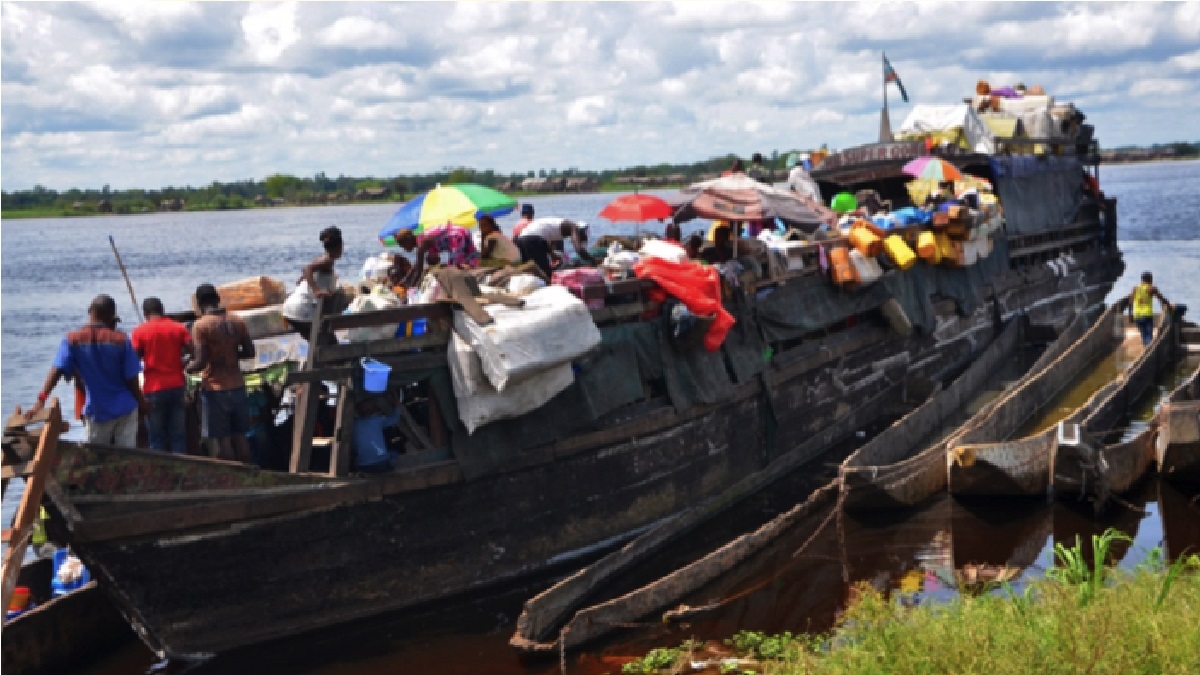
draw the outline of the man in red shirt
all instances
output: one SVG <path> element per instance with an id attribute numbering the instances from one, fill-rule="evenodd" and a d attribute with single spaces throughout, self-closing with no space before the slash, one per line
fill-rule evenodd
<path id="1" fill-rule="evenodd" d="M 163 304 L 159 298 L 150 297 L 144 300 L 142 309 L 147 321 L 133 329 L 131 336 L 132 345 L 143 362 L 143 391 L 153 407 L 147 419 L 150 448 L 184 455 L 187 451 L 185 397 L 184 355 L 191 355 L 191 335 L 185 326 L 165 316 Z"/>
<path id="2" fill-rule="evenodd" d="M 196 357 L 188 367 L 188 372 L 201 372 L 202 433 L 205 438 L 216 441 L 218 445 L 218 456 L 248 463 L 253 462 L 246 434 L 250 429 L 249 406 L 239 360 L 256 357 L 255 346 L 243 321 L 220 307 L 220 295 L 212 284 L 203 284 L 196 289 L 195 298 L 203 314 L 192 326 Z"/>

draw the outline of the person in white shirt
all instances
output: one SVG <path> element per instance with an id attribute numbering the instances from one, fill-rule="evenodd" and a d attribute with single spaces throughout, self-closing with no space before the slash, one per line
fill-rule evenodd
<path id="1" fill-rule="evenodd" d="M 533 261 L 549 278 L 555 265 L 554 261 L 560 258 L 558 253 L 564 251 L 564 239 L 570 238 L 579 257 L 594 265 L 596 261 L 589 253 L 586 247 L 588 226 L 586 222 L 553 217 L 544 217 L 533 220 L 521 233 L 516 240 L 524 262 Z"/>
<path id="2" fill-rule="evenodd" d="M 803 196 L 810 197 L 818 203 L 822 202 L 820 190 L 817 184 L 808 173 L 804 165 L 809 158 L 807 154 L 799 155 L 793 154 L 788 157 L 786 164 L 790 170 L 787 182 L 789 189 Z"/>

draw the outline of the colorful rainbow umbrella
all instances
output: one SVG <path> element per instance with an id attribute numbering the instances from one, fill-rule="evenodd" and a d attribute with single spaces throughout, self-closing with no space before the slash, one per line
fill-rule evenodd
<path id="1" fill-rule="evenodd" d="M 963 175 L 956 167 L 942 159 L 930 156 L 923 156 L 909 162 L 902 167 L 902 172 L 920 179 L 933 179 L 939 181 L 963 180 Z"/>
<path id="2" fill-rule="evenodd" d="M 379 234 L 379 239 L 386 245 L 395 244 L 395 235 L 402 230 L 409 230 L 417 234 L 429 229 L 449 222 L 464 227 L 474 227 L 477 217 L 482 215 L 503 216 L 513 211 L 517 202 L 511 197 L 491 188 L 475 184 L 463 183 L 437 187 L 409 201 L 397 210 Z"/>

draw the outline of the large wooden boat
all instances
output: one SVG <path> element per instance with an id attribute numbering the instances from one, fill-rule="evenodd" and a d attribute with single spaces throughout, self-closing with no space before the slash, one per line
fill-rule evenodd
<path id="1" fill-rule="evenodd" d="M 1155 465 L 1155 441 L 1158 431 L 1155 424 L 1134 424 L 1130 429 L 1128 415 L 1144 397 L 1157 398 L 1158 379 L 1169 377 L 1183 364 L 1189 345 L 1181 340 L 1184 327 L 1181 313 L 1174 312 L 1160 319 L 1155 337 L 1142 354 L 1120 377 L 1104 389 L 1106 393 L 1082 422 L 1065 428 L 1057 435 L 1053 458 L 1052 490 L 1058 498 L 1090 499 L 1098 510 L 1104 507 L 1110 495 L 1125 493 Z"/>
<path id="2" fill-rule="evenodd" d="M 1000 400 L 988 411 L 984 419 L 955 435 L 949 443 L 945 458 L 950 492 L 958 496 L 1046 496 L 1050 488 L 1054 452 L 1061 421 L 1066 424 L 1078 424 L 1120 385 L 1121 379 L 1112 380 L 1134 362 L 1141 349 L 1140 339 L 1127 326 L 1124 301 L 1112 306 L 1066 351 Z"/>
<path id="3" fill-rule="evenodd" d="M 1173 392 L 1158 413 L 1155 453 L 1159 473 L 1165 478 L 1174 482 L 1200 484 L 1200 366 Z M 1182 334 L 1189 353 L 1196 354 L 1195 344 L 1200 341 L 1200 329 L 1193 325 L 1182 327 Z"/>
<path id="4" fill-rule="evenodd" d="M 607 305 L 591 314 L 603 337 L 600 348 L 577 362 L 575 382 L 541 409 L 468 432 L 459 420 L 446 360 L 454 310 L 446 303 L 321 318 L 315 321 L 304 366 L 286 380 L 297 389 L 286 473 L 211 459 L 62 442 L 48 492 L 54 527 L 72 546 L 149 647 L 165 656 L 196 657 L 484 589 L 518 578 L 563 568 L 652 529 L 669 542 L 693 510 L 717 511 L 761 484 L 811 463 L 833 444 L 906 405 L 905 392 L 927 392 L 976 360 L 1003 322 L 1023 314 L 1044 325 L 1100 304 L 1124 268 L 1116 242 L 1115 200 L 1080 202 L 1078 186 L 1087 157 L 1062 143 L 1059 155 L 1036 162 L 942 150 L 946 160 L 992 181 L 1011 216 L 989 256 L 968 268 L 917 267 L 890 271 L 874 286 L 852 291 L 832 287 L 818 265 L 819 243 L 804 248 L 798 270 L 745 283 L 724 304 L 738 321 L 718 353 L 672 344 L 647 292 L 649 282 L 636 280 L 588 289 Z M 361 359 L 368 356 L 391 366 L 389 387 L 403 392 L 412 443 L 396 471 L 369 475 L 350 472 L 356 401 L 363 390 Z M 815 176 L 825 186 L 903 191 L 903 163 L 926 151 L 923 143 L 897 143 L 833 155 Z M 413 337 L 329 345 L 327 336 L 343 330 L 401 324 L 424 319 L 428 331 Z M 879 308 L 891 299 L 900 302 L 916 330 L 906 336 L 892 329 Z M 1062 187 L 1054 203 L 1021 202 L 1019 181 Z M 329 382 L 336 383 L 336 407 L 321 399 Z"/>

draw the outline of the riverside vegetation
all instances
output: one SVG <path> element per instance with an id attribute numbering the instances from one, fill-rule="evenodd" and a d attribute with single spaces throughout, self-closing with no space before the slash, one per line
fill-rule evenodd
<path id="1" fill-rule="evenodd" d="M 745 630 L 719 644 L 690 640 L 675 648 L 661 648 L 623 666 L 623 672 L 636 674 L 692 672 L 793 675 L 803 673 L 985 673 L 992 675 L 1036 673 L 1157 674 L 1195 673 L 1200 648 L 1200 555 L 1188 554 L 1168 565 L 1157 548 L 1133 571 L 1116 570 L 1106 565 L 1112 545 L 1130 539 L 1112 529 L 1092 539 L 1090 555 L 1079 540 L 1071 547 L 1055 545 L 1055 563 L 1043 578 L 1019 592 L 1007 584 L 996 584 L 943 605 L 908 607 L 893 601 L 865 583 L 856 586 L 852 600 L 831 633 L 814 635 L 786 633 L 771 635 Z"/>

